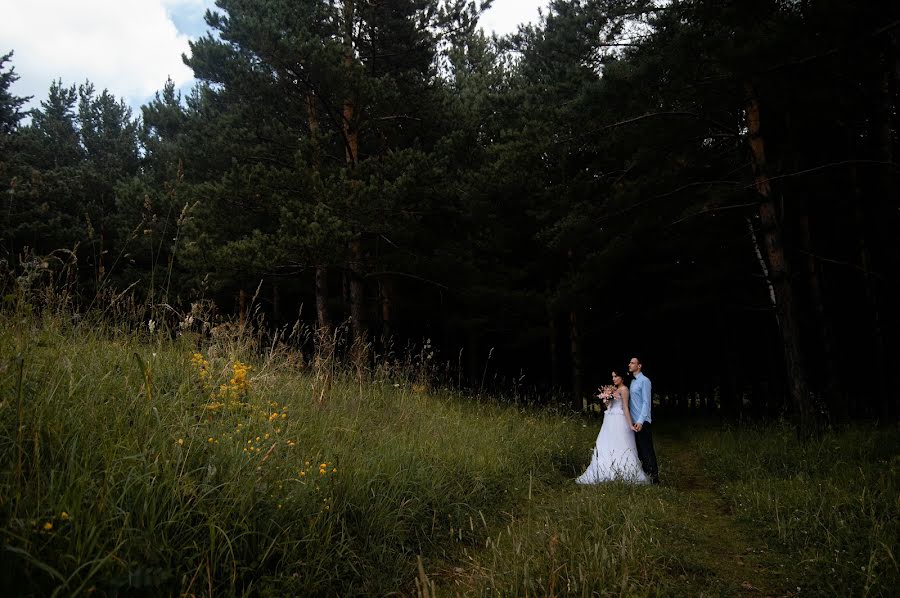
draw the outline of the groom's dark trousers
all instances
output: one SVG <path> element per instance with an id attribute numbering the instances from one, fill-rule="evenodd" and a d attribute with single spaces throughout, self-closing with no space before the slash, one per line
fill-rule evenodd
<path id="1" fill-rule="evenodd" d="M 644 422 L 640 431 L 635 433 L 636 447 L 639 459 L 643 470 L 650 478 L 653 483 L 659 483 L 657 461 L 653 444 L 651 425 L 649 422 Z"/>

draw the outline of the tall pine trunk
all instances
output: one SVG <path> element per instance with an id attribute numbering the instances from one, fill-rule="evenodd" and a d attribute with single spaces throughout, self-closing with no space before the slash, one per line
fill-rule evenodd
<path id="1" fill-rule="evenodd" d="M 277 327 L 280 322 L 281 299 L 279 285 L 275 282 L 272 286 L 272 323 Z"/>
<path id="2" fill-rule="evenodd" d="M 239 324 L 242 330 L 245 326 L 247 315 L 247 295 L 246 291 L 242 288 L 240 288 L 239 293 Z"/>
<path id="3" fill-rule="evenodd" d="M 393 281 L 389 275 L 382 275 L 379 280 L 379 292 L 381 307 L 381 316 L 382 330 L 381 335 L 383 343 L 388 347 L 393 331 L 393 307 L 394 288 Z"/>
<path id="4" fill-rule="evenodd" d="M 548 299 L 547 306 L 550 364 L 550 385 L 551 389 L 557 389 L 559 382 L 559 362 L 557 342 L 557 330 L 556 319 L 551 302 Z"/>
<path id="5" fill-rule="evenodd" d="M 353 74 L 355 63 L 354 38 L 353 38 L 355 14 L 355 0 L 344 0 L 343 7 L 343 62 L 347 86 L 346 94 L 343 101 L 342 119 L 346 161 L 350 168 L 354 168 L 358 161 L 358 133 L 355 120 L 355 108 L 353 78 Z"/>
<path id="6" fill-rule="evenodd" d="M 812 234 L 810 228 L 808 205 L 804 205 L 800 220 L 800 244 L 805 256 L 803 262 L 810 301 L 812 305 L 823 363 L 822 380 L 824 386 L 822 390 L 833 422 L 842 424 L 847 418 L 846 403 L 843 398 L 840 381 L 838 377 L 838 361 L 836 355 L 836 343 L 832 323 L 825 306 L 825 295 L 822 284 L 822 276 L 819 260 L 813 251 Z"/>
<path id="7" fill-rule="evenodd" d="M 721 360 L 719 371 L 721 376 L 719 394 L 722 413 L 733 416 L 739 414 L 741 407 L 741 399 L 739 395 L 739 385 L 736 379 L 734 364 L 736 360 L 731 338 L 722 305 L 716 305 L 715 312 L 717 325 L 722 339 L 721 352 L 719 356 Z"/>
<path id="8" fill-rule="evenodd" d="M 315 268 L 315 292 L 316 304 L 317 326 L 319 333 L 325 336 L 330 336 L 331 323 L 328 311 L 328 271 L 326 267 L 320 265 Z"/>
<path id="9" fill-rule="evenodd" d="M 330 338 L 331 330 L 331 322 L 328 310 L 328 269 L 320 264 L 315 267 L 315 301 L 316 307 L 317 329 L 320 338 L 325 339 Z M 318 173 L 321 168 L 321 154 L 319 146 L 319 122 L 315 95 L 310 91 L 307 95 L 308 120 L 312 151 L 313 168 Z"/>
<path id="10" fill-rule="evenodd" d="M 343 101 L 342 118 L 342 130 L 345 147 L 345 153 L 347 168 L 352 171 L 358 165 L 358 133 L 356 122 L 353 79 L 354 75 L 355 57 L 354 40 L 355 0 L 343 0 L 343 62 L 347 87 L 346 94 Z M 364 296 L 363 281 L 361 270 L 362 262 L 362 239 L 358 233 L 349 243 L 349 261 L 348 268 L 350 279 L 350 314 L 353 342 L 362 347 L 366 341 L 366 333 L 362 317 Z"/>
<path id="11" fill-rule="evenodd" d="M 361 263 L 362 257 L 361 240 L 358 236 L 350 241 L 349 276 L 350 311 L 351 330 L 353 341 L 361 346 L 366 342 L 366 335 L 363 318 L 363 295 L 364 291 L 361 270 Z"/>
<path id="12" fill-rule="evenodd" d="M 791 399 L 799 417 L 798 432 L 801 438 L 809 438 L 818 434 L 820 427 L 809 396 L 808 382 L 801 349 L 799 327 L 794 311 L 794 295 L 791 285 L 791 273 L 784 251 L 782 227 L 777 214 L 768 171 L 764 139 L 761 133 L 761 119 L 759 102 L 752 84 L 746 84 L 747 99 L 745 114 L 756 190 L 759 196 L 759 214 L 762 230 L 764 251 L 775 294 L 777 320 L 783 348 L 783 355 Z"/>
<path id="13" fill-rule="evenodd" d="M 885 165 L 881 167 L 881 193 L 888 198 L 885 202 L 890 219 L 881 220 L 881 210 L 876 215 L 879 226 L 873 227 L 883 243 L 891 243 L 884 229 L 890 230 L 889 222 L 900 225 L 900 208 L 897 197 L 894 163 L 894 121 L 896 117 L 897 75 L 900 70 L 900 58 L 897 54 L 895 36 L 886 36 L 882 53 L 882 79 L 879 92 L 880 100 L 876 119 L 877 159 Z M 858 226 L 860 245 L 860 257 L 863 267 L 867 305 L 870 313 L 873 345 L 879 398 L 879 414 L 886 419 L 895 414 L 897 409 L 894 397 L 898 387 L 888 385 L 887 350 L 883 328 L 882 291 L 872 272 L 871 259 L 864 235 L 867 228 Z M 900 264 L 887 262 L 878 265 L 880 270 L 896 269 Z M 857 202 L 858 223 L 861 218 L 861 205 Z"/>
<path id="14" fill-rule="evenodd" d="M 573 387 L 572 408 L 577 411 L 582 411 L 583 407 L 584 392 L 581 344 L 578 318 L 574 308 L 569 315 L 569 332 L 572 363 L 572 374 Z"/>

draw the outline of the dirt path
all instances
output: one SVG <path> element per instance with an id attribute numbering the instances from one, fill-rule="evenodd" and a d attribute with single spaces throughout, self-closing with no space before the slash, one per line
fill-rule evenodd
<path id="1" fill-rule="evenodd" d="M 653 570 L 666 578 L 663 591 L 648 584 L 640 589 L 640 593 L 694 597 L 698 596 L 785 597 L 796 595 L 796 585 L 783 571 L 789 557 L 768 542 L 762 533 L 732 513 L 728 502 L 704 468 L 700 447 L 680 429 L 673 427 L 659 433 L 656 443 L 664 486 L 627 489 L 637 493 L 637 508 L 646 508 L 648 530 L 655 545 Z M 545 540 L 548 535 L 588 537 L 603 518 L 585 518 L 579 508 L 581 501 L 590 500 L 591 489 L 579 488 L 572 482 L 571 472 L 565 471 L 558 481 L 536 489 L 534 495 L 489 535 L 497 541 L 468 553 L 461 561 L 436 564 L 432 570 L 438 582 L 438 595 L 478 595 L 496 579 L 508 594 L 529 595 L 521 588 L 546 574 L 546 553 L 552 551 Z M 611 491 L 611 500 L 622 499 L 625 495 L 620 487 Z M 541 586 L 549 595 L 565 595 L 566 591 L 557 591 Z M 620 503 L 606 503 L 599 508 L 621 508 Z M 610 586 L 599 586 L 598 590 L 608 595 Z M 616 539 L 607 537 L 604 541 L 616 547 Z M 590 431 L 584 433 L 585 445 L 589 441 Z M 504 537 L 513 538 L 504 544 L 498 543 Z M 590 508 L 599 507 L 595 501 Z"/>
<path id="2" fill-rule="evenodd" d="M 737 519 L 733 516 L 726 501 L 717 491 L 714 483 L 703 469 L 696 448 L 682 438 L 664 438 L 660 443 L 670 475 L 665 482 L 677 491 L 673 497 L 672 508 L 683 511 L 672 515 L 675 524 L 681 521 L 683 525 L 668 538 L 672 551 L 678 551 L 681 561 L 690 565 L 684 573 L 686 584 L 707 587 L 701 595 L 791 596 L 790 584 L 782 572 L 785 555 L 776 550 L 748 524 Z"/>

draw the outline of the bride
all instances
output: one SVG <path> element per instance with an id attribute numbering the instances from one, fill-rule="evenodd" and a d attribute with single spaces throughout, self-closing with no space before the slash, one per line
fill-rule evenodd
<path id="1" fill-rule="evenodd" d="M 608 406 L 593 452 L 591 462 L 586 471 L 574 481 L 579 484 L 593 484 L 617 480 L 637 484 L 647 484 L 651 481 L 643 471 L 637 455 L 635 435 L 632 429 L 628 403 L 629 393 L 622 376 L 616 371 L 612 371 L 612 381 L 615 389 L 608 397 Z"/>

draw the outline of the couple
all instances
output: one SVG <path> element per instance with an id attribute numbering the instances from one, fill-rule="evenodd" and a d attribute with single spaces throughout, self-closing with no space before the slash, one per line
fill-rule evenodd
<path id="1" fill-rule="evenodd" d="M 651 380 L 642 374 L 642 364 L 639 358 L 633 357 L 628 364 L 628 371 L 633 377 L 629 389 L 624 385 L 624 377 L 617 371 L 612 371 L 612 381 L 615 388 L 607 393 L 601 392 L 600 396 L 608 406 L 592 456 L 591 462 L 586 471 L 575 482 L 579 484 L 595 484 L 608 481 L 618 480 L 638 484 L 659 484 L 658 469 L 651 433 Z"/>

